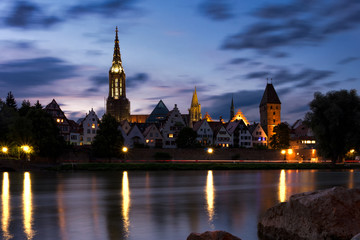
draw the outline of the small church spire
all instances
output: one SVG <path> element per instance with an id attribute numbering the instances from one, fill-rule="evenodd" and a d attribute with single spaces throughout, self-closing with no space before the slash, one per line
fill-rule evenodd
<path id="1" fill-rule="evenodd" d="M 192 98 L 191 106 L 193 107 L 197 107 L 199 105 L 198 100 L 196 89 L 196 85 L 195 88 Z"/>
<path id="2" fill-rule="evenodd" d="M 235 113 L 234 112 L 234 107 L 233 96 L 232 94 L 232 98 L 230 110 L 230 122 L 234 117 Z"/>

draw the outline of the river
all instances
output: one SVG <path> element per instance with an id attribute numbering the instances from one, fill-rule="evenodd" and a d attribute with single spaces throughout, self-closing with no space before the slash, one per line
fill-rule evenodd
<path id="1" fill-rule="evenodd" d="M 351 188 L 360 186 L 359 172 L 351 170 L 341 171 L 309 170 L 269 170 L 265 171 L 204 171 L 98 172 L 70 172 L 66 173 L 46 172 L 23 173 L 17 172 L 2 172 L 1 212 L 1 239 L 10 239 L 93 240 L 116 240 L 120 239 L 137 240 L 185 240 L 191 232 L 203 232 L 209 230 L 225 230 L 245 240 L 257 240 L 257 219 L 270 207 L 280 202 L 286 201 L 292 194 L 338 186 L 345 186 Z"/>

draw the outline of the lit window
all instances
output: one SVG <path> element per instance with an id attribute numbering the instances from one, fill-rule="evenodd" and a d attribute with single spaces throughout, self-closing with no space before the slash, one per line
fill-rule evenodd
<path id="1" fill-rule="evenodd" d="M 311 143 L 314 144 L 317 142 L 314 140 L 312 140 Z"/>
<path id="2" fill-rule="evenodd" d="M 149 139 L 146 139 L 146 143 L 149 143 Z"/>
<path id="3" fill-rule="evenodd" d="M 173 134 L 169 134 L 168 136 L 169 138 L 173 138 Z"/>
<path id="4" fill-rule="evenodd" d="M 55 120 L 59 123 L 60 123 L 60 119 Z"/>
<path id="5" fill-rule="evenodd" d="M 93 122 L 92 126 L 93 130 L 95 128 L 95 124 Z"/>

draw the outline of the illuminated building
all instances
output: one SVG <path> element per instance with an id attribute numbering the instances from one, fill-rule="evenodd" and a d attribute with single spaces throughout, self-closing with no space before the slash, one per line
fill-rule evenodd
<path id="1" fill-rule="evenodd" d="M 281 103 L 272 83 L 267 83 L 267 85 L 262 98 L 261 102 L 259 106 L 260 116 L 260 122 L 262 127 L 266 133 L 269 140 L 273 134 L 273 131 L 274 127 L 281 123 Z"/>
<path id="2" fill-rule="evenodd" d="M 201 104 L 199 104 L 196 90 L 196 86 L 195 89 L 193 93 L 191 105 L 189 111 L 189 127 L 192 127 L 194 122 L 200 121 L 202 116 L 201 115 Z"/>
<path id="3" fill-rule="evenodd" d="M 146 118 L 146 123 L 160 123 L 160 122 L 165 120 L 169 111 L 168 109 L 162 100 L 160 100 L 151 113 L 147 119 Z"/>
<path id="4" fill-rule="evenodd" d="M 61 137 L 62 135 L 65 141 L 70 141 L 70 133 L 71 131 L 70 120 L 68 120 L 64 113 L 61 109 L 57 102 L 56 102 L 54 98 L 45 108 L 44 110 L 49 114 L 50 114 L 56 123 L 60 131 Z"/>
<path id="5" fill-rule="evenodd" d="M 163 148 L 175 148 L 177 147 L 176 143 L 176 139 L 180 130 L 186 126 L 185 122 L 182 115 L 177 107 L 177 104 L 175 104 L 174 109 L 169 112 L 164 124 L 163 125 L 162 129 L 163 141 Z"/>
<path id="6" fill-rule="evenodd" d="M 85 118 L 81 120 L 80 125 L 82 128 L 82 133 L 83 139 L 82 143 L 85 145 L 91 145 L 92 141 L 93 142 L 99 128 L 99 122 L 100 122 L 98 117 L 94 111 L 95 110 L 91 109 L 88 114 L 86 114 Z"/>
<path id="7" fill-rule="evenodd" d="M 252 146 L 252 136 L 247 126 L 243 120 L 241 119 L 240 121 L 238 120 L 231 122 L 228 123 L 226 129 L 227 130 L 229 134 L 233 136 L 233 146 L 236 147 L 240 147 L 251 148 Z"/>
<path id="8" fill-rule="evenodd" d="M 206 119 L 203 119 L 203 120 L 195 122 L 194 125 L 193 129 L 197 134 L 197 140 L 201 145 L 205 146 L 212 145 L 213 143 L 213 131 Z"/>
<path id="9" fill-rule="evenodd" d="M 253 147 L 258 146 L 267 146 L 267 136 L 265 132 L 259 123 L 255 123 L 253 124 L 248 126 L 249 128 L 249 130 L 252 135 Z"/>
<path id="10" fill-rule="evenodd" d="M 162 147 L 163 143 L 163 139 L 161 134 L 160 131 L 156 125 L 157 124 L 152 124 L 146 128 L 143 133 L 145 140 L 145 145 L 151 147 L 151 148 L 156 147 Z"/>
<path id="11" fill-rule="evenodd" d="M 107 100 L 106 107 L 106 112 L 116 118 L 117 121 L 128 120 L 130 121 L 130 101 L 126 97 L 126 76 L 122 64 L 121 56 L 120 52 L 118 34 L 118 30 L 116 26 L 116 33 L 114 51 L 112 65 L 109 71 L 109 94 Z"/>

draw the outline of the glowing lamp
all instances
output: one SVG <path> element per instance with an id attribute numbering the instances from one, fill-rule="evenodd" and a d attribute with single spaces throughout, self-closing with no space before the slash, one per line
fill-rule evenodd
<path id="1" fill-rule="evenodd" d="M 207 151 L 209 154 L 212 154 L 214 150 L 212 148 L 208 148 Z"/>
<path id="2" fill-rule="evenodd" d="M 30 153 L 31 151 L 30 147 L 28 145 L 25 145 L 21 146 L 21 149 L 26 153 Z"/>
<path id="3" fill-rule="evenodd" d="M 293 150 L 292 149 L 288 149 L 288 154 L 293 154 Z"/>
<path id="4" fill-rule="evenodd" d="M 286 154 L 286 150 L 281 150 L 281 154 L 285 155 Z"/>
<path id="5" fill-rule="evenodd" d="M 2 147 L 2 151 L 4 154 L 8 153 L 8 148 L 6 147 Z"/>
<path id="6" fill-rule="evenodd" d="M 122 149 L 123 150 L 121 151 L 125 153 L 128 152 L 128 148 L 124 146 Z"/>

